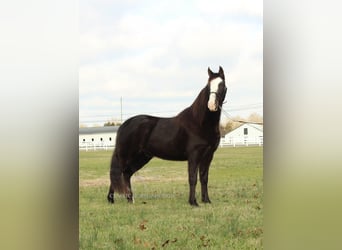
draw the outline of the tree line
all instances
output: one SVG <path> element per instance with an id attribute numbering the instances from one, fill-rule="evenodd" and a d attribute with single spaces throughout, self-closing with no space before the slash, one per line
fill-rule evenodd
<path id="1" fill-rule="evenodd" d="M 253 113 L 249 115 L 248 118 L 244 118 L 239 116 L 235 116 L 230 119 L 223 121 L 221 121 L 220 126 L 220 130 L 221 136 L 223 136 L 241 125 L 242 123 L 238 121 L 241 121 L 261 123 L 263 122 L 263 116 L 262 116 L 257 113 Z M 104 127 L 111 126 L 120 126 L 122 123 L 120 121 L 114 120 L 109 120 L 103 124 Z M 80 127 L 84 127 L 86 126 L 80 125 Z"/>

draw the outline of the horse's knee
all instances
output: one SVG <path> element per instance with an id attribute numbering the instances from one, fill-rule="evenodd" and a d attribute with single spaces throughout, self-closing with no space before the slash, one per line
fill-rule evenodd
<path id="1" fill-rule="evenodd" d="M 191 206 L 198 207 L 199 206 L 196 200 L 197 199 L 189 199 L 189 203 Z"/>
<path id="2" fill-rule="evenodd" d="M 192 185 L 196 185 L 197 183 L 197 175 L 193 175 L 193 174 L 189 176 L 189 184 Z"/>

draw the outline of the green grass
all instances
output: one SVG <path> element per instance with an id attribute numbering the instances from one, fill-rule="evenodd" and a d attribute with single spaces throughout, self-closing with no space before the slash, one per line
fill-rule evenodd
<path id="1" fill-rule="evenodd" d="M 209 194 L 212 204 L 204 204 L 199 202 L 200 207 L 191 207 L 188 203 L 187 163 L 166 161 L 155 158 L 136 174 L 132 179 L 132 186 L 135 197 L 135 204 L 128 204 L 123 196 L 116 196 L 115 204 L 108 204 L 106 198 L 109 182 L 109 168 L 112 151 L 85 152 L 80 152 L 79 224 L 79 249 L 182 249 L 262 249 L 263 227 L 263 147 L 238 147 L 236 148 L 222 148 L 218 149 L 212 162 L 209 173 Z M 197 186 L 197 200 L 200 201 L 200 182 Z"/>

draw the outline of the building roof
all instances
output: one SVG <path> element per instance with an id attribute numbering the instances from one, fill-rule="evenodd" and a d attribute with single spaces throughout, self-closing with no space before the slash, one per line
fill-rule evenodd
<path id="1" fill-rule="evenodd" d="M 262 132 L 263 132 L 263 125 L 250 123 L 245 124 L 248 125 L 250 127 L 252 127 Z"/>
<path id="2" fill-rule="evenodd" d="M 116 133 L 118 130 L 119 126 L 105 126 L 103 127 L 89 127 L 79 128 L 79 134 L 88 134 L 105 133 Z"/>

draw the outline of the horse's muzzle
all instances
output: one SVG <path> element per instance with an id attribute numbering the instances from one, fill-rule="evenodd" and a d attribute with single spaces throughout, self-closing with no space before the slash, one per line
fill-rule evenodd
<path id="1" fill-rule="evenodd" d="M 209 101 L 208 104 L 208 109 L 212 112 L 214 112 L 218 110 L 218 105 L 216 101 L 212 102 Z"/>

